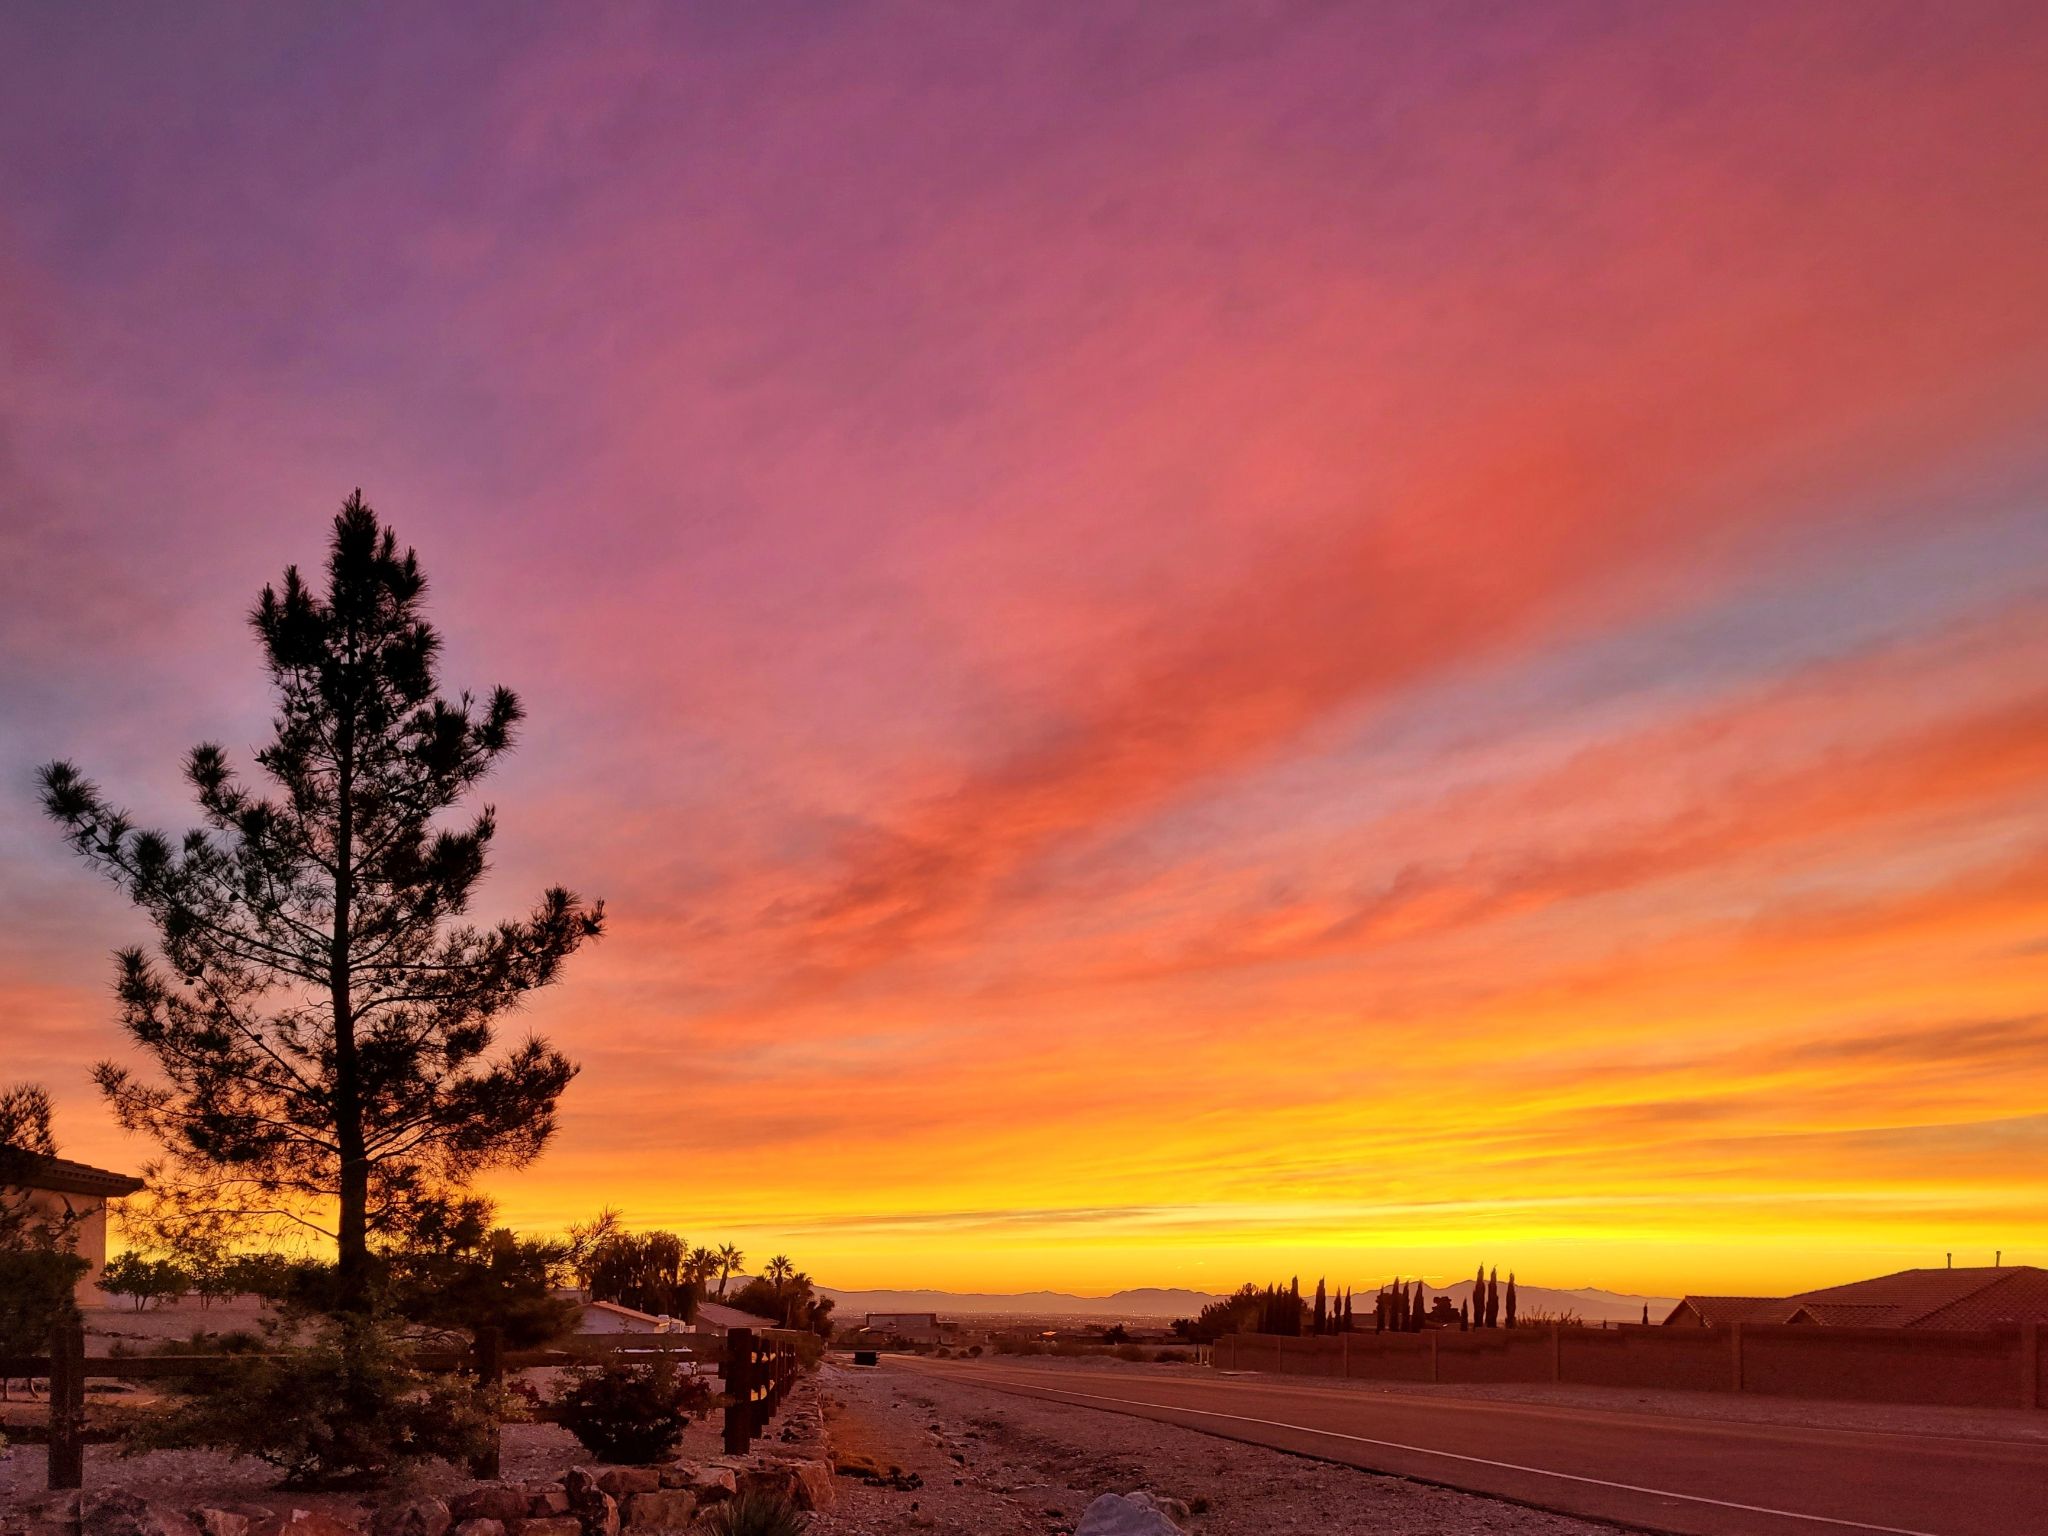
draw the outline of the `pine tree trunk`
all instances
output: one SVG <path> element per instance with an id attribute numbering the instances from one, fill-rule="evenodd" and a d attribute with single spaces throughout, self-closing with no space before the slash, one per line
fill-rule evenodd
<path id="1" fill-rule="evenodd" d="M 334 921 L 330 951 L 330 984 L 335 1036 L 335 1115 L 339 1158 L 337 1243 L 340 1301 L 344 1310 L 363 1310 L 367 1299 L 367 1218 L 368 1172 L 353 1025 L 350 949 L 353 893 L 353 712 L 343 707 L 336 734 L 337 774 L 337 806 Z"/>

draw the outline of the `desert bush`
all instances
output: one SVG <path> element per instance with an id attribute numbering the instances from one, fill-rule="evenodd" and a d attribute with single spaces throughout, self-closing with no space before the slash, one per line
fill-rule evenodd
<path id="1" fill-rule="evenodd" d="M 711 1536 L 802 1536 L 808 1525 L 808 1517 L 783 1497 L 760 1493 L 748 1493 L 714 1506 L 704 1521 L 704 1530 Z"/>
<path id="2" fill-rule="evenodd" d="M 967 1352 L 970 1357 L 979 1358 L 984 1352 L 984 1346 L 978 1343 L 969 1347 Z"/>
<path id="3" fill-rule="evenodd" d="M 1132 1363 L 1142 1363 L 1152 1358 L 1151 1354 L 1142 1346 L 1129 1343 L 1116 1345 L 1111 1352 L 1117 1359 Z"/>
<path id="4" fill-rule="evenodd" d="M 605 1462 L 642 1464 L 663 1458 L 678 1444 L 691 1414 L 707 1408 L 712 1396 L 708 1385 L 680 1371 L 672 1360 L 658 1360 L 642 1364 L 608 1362 L 572 1371 L 555 1398 L 561 1421 L 587 1450 Z"/>
<path id="5" fill-rule="evenodd" d="M 465 1461 L 484 1449 L 500 1403 L 458 1378 L 428 1375 L 413 1368 L 394 1325 L 372 1317 L 350 1315 L 323 1323 L 306 1347 L 286 1349 L 283 1329 L 270 1330 L 271 1354 L 224 1357 L 228 1363 L 175 1383 L 179 1398 L 164 1410 L 139 1422 L 128 1438 L 129 1450 L 203 1447 L 251 1457 L 281 1470 L 287 1488 L 362 1487 L 429 1458 Z"/>
<path id="6" fill-rule="evenodd" d="M 1154 1357 L 1155 1363 L 1170 1364 L 1178 1364 L 1191 1363 L 1194 1357 L 1189 1351 L 1175 1349 L 1164 1349 L 1157 1352 Z"/>

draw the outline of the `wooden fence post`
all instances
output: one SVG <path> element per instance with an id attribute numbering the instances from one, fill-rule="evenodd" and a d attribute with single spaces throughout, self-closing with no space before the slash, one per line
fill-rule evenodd
<path id="1" fill-rule="evenodd" d="M 753 1359 L 753 1330 L 746 1328 L 732 1328 L 727 1331 L 725 1356 L 723 1364 L 724 1383 L 728 1400 L 725 1413 L 724 1448 L 727 1455 L 745 1455 L 751 1438 L 751 1398 L 754 1382 Z"/>
<path id="2" fill-rule="evenodd" d="M 472 1349 L 472 1361 L 478 1390 L 492 1393 L 503 1384 L 503 1336 L 501 1328 L 495 1325 L 481 1325 L 476 1328 Z M 472 1475 L 480 1479 L 495 1480 L 500 1476 L 501 1458 L 500 1428 L 494 1408 L 489 1417 L 486 1445 L 471 1462 Z"/>
<path id="3" fill-rule="evenodd" d="M 83 1473 L 84 1391 L 84 1333 L 82 1321 L 75 1318 L 57 1323 L 51 1334 L 49 1433 L 47 1456 L 47 1485 L 52 1491 L 82 1488 Z"/>
<path id="4" fill-rule="evenodd" d="M 1744 1391 L 1743 1325 L 1739 1320 L 1730 1324 L 1730 1337 L 1732 1380 L 1732 1390 L 1738 1394 Z"/>

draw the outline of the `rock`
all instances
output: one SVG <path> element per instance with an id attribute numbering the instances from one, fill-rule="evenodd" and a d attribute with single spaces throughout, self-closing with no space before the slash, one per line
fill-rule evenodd
<path id="1" fill-rule="evenodd" d="M 615 1466 L 606 1468 L 596 1475 L 596 1484 L 604 1492 L 622 1501 L 632 1495 L 657 1491 L 660 1486 L 659 1469 L 650 1467 Z"/>
<path id="2" fill-rule="evenodd" d="M 277 1536 L 283 1527 L 284 1516 L 268 1506 L 249 1503 L 243 1503 L 222 1507 L 222 1512 L 243 1517 L 248 1523 L 246 1536 Z"/>
<path id="3" fill-rule="evenodd" d="M 578 1523 L 583 1536 L 619 1536 L 621 1522 L 617 1500 L 599 1486 L 601 1475 L 586 1468 L 577 1468 L 564 1475 L 563 1484 L 569 1500 L 571 1513 Z M 654 1485 L 660 1484 L 657 1474 Z"/>
<path id="4" fill-rule="evenodd" d="M 507 1536 L 507 1527 L 504 1521 L 479 1517 L 462 1521 L 453 1528 L 457 1536 Z"/>
<path id="5" fill-rule="evenodd" d="M 1073 1536 L 1182 1536 L 1182 1529 L 1159 1506 L 1150 1495 L 1143 1493 L 1124 1495 L 1105 1493 L 1093 1501 L 1084 1512 Z"/>
<path id="6" fill-rule="evenodd" d="M 248 1515 L 221 1508 L 207 1507 L 191 1510 L 191 1518 L 202 1536 L 249 1536 L 252 1522 Z"/>
<path id="7" fill-rule="evenodd" d="M 802 1510 L 811 1511 L 829 1508 L 834 1502 L 836 1495 L 830 1463 L 820 1460 L 806 1460 L 790 1464 L 793 1477 L 792 1497 L 797 1507 Z"/>
<path id="8" fill-rule="evenodd" d="M 532 1489 L 528 1494 L 528 1516 L 535 1518 L 551 1518 L 570 1514 L 571 1503 L 567 1492 L 558 1486 L 545 1486 Z"/>
<path id="9" fill-rule="evenodd" d="M 371 1536 L 445 1536 L 455 1520 L 448 1504 L 436 1497 L 419 1497 L 383 1505 L 372 1515 L 370 1527 Z M 231 1536 L 231 1533 L 210 1533 L 206 1536 Z"/>
<path id="10" fill-rule="evenodd" d="M 509 1536 L 581 1536 L 581 1523 L 571 1515 L 529 1518 L 512 1522 L 508 1528 Z"/>
<path id="11" fill-rule="evenodd" d="M 626 1524 L 629 1530 L 679 1529 L 688 1525 L 695 1514 L 697 1503 L 696 1495 L 686 1488 L 633 1493 L 627 1501 L 625 1508 Z"/>
<path id="12" fill-rule="evenodd" d="M 691 1467 L 686 1465 L 666 1469 L 663 1474 L 664 1487 L 684 1488 L 692 1493 L 701 1507 L 732 1498 L 737 1490 L 736 1474 L 731 1468 L 720 1466 Z"/>
<path id="13" fill-rule="evenodd" d="M 362 1536 L 354 1526 L 319 1511 L 293 1509 L 287 1514 L 279 1528 L 280 1536 Z"/>
<path id="14" fill-rule="evenodd" d="M 80 1501 L 80 1536 L 198 1536 L 197 1527 L 183 1515 L 172 1509 L 119 1489 L 111 1489 L 101 1493 L 90 1494 Z"/>
<path id="15" fill-rule="evenodd" d="M 743 1497 L 750 1495 L 773 1500 L 794 1500 L 794 1477 L 788 1464 L 774 1463 L 751 1467 L 741 1472 L 736 1479 L 738 1494 Z"/>
<path id="16" fill-rule="evenodd" d="M 457 1495 L 446 1503 L 452 1520 L 458 1522 L 481 1519 L 509 1522 L 526 1517 L 529 1511 L 529 1496 L 519 1488 L 500 1484 L 485 1484 Z M 374 1536 L 385 1536 L 380 1530 Z"/>

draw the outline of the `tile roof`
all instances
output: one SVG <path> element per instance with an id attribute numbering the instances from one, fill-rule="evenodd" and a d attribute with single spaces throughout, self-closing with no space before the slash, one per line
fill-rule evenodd
<path id="1" fill-rule="evenodd" d="M 1675 1320 L 1682 1311 L 1691 1310 L 1703 1326 L 1724 1327 L 1734 1322 L 1782 1321 L 1790 1305 L 1784 1298 L 1687 1295 L 1680 1301 L 1667 1318 L 1667 1322 Z"/>
<path id="2" fill-rule="evenodd" d="M 2009 1308 L 2010 1315 L 1999 1319 L 1999 1305 L 1989 1299 L 1992 1293 L 2008 1294 L 2012 1309 L 2024 1300 L 2027 1286 L 2006 1293 L 2008 1285 L 2031 1275 L 2048 1279 L 2048 1273 L 2028 1266 L 1911 1269 L 1871 1279 L 1802 1293 L 1791 1299 L 1811 1305 L 1854 1308 L 1870 1326 L 1934 1326 L 1960 1328 L 1991 1325 L 1993 1320 L 2019 1321 L 2022 1314 Z M 2044 1316 L 2042 1301 L 2048 1299 L 2037 1291 L 2033 1308 L 2025 1316 Z"/>
<path id="3" fill-rule="evenodd" d="M 1825 1326 L 1910 1327 L 1969 1329 L 1994 1327 L 2032 1320 L 2048 1322 L 2048 1270 L 2030 1266 L 1912 1269 L 1781 1298 L 1686 1296 L 1666 1321 L 1677 1321 L 1688 1309 L 1706 1327 L 1725 1327 L 1733 1323 L 1801 1323 Z"/>

